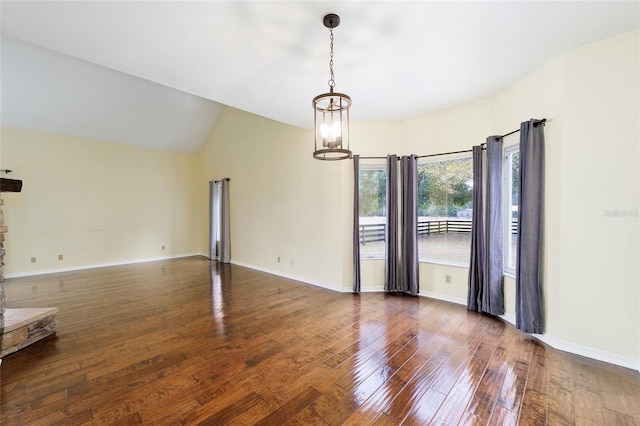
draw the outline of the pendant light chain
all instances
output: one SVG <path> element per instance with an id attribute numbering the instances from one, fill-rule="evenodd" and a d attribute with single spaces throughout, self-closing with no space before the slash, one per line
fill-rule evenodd
<path id="1" fill-rule="evenodd" d="M 335 86 L 334 74 L 333 65 L 333 55 L 334 57 L 333 49 L 333 45 L 334 39 L 333 30 L 334 29 L 330 28 L 330 59 L 329 63 L 330 71 L 330 79 L 328 82 L 329 87 L 331 92 Z"/>

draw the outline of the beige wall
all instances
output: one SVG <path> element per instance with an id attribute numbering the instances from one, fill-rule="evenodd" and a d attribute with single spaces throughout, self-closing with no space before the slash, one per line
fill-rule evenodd
<path id="1" fill-rule="evenodd" d="M 640 177 L 638 173 L 638 152 L 640 143 L 638 86 L 640 74 L 638 60 L 640 34 L 637 30 L 566 52 L 534 73 L 519 81 L 493 98 L 493 113 L 497 125 L 517 116 L 548 117 L 553 119 L 545 128 L 546 139 L 545 260 L 545 309 L 547 317 L 546 333 L 553 339 L 618 355 L 631 361 L 640 359 L 640 341 L 638 292 L 640 272 L 637 261 L 640 250 L 638 235 L 638 217 Z M 636 212 L 634 217 L 611 217 L 607 212 Z M 508 282 L 510 294 L 514 283 Z"/>
<path id="2" fill-rule="evenodd" d="M 311 153 L 312 133 L 228 107 L 223 113 L 202 153 L 203 176 L 206 181 L 230 177 L 231 257 L 234 262 L 298 278 L 340 290 L 345 280 L 347 251 L 351 251 L 350 238 L 344 231 L 350 221 L 351 200 L 343 187 L 354 185 L 349 162 L 322 162 L 313 159 Z M 206 253 L 208 241 L 204 241 L 201 250 Z M 206 190 L 201 194 L 208 199 Z"/>
<path id="3" fill-rule="evenodd" d="M 3 127 L 0 134 L 2 141 L 2 168 L 13 169 L 10 177 L 23 180 L 22 193 L 5 193 L 5 220 L 9 228 L 6 238 L 6 274 L 11 276 L 56 270 L 135 261 L 198 253 L 202 236 L 198 186 L 201 181 L 198 156 L 96 141 L 60 135 Z M 63 254 L 63 261 L 58 260 L 58 254 Z M 36 257 L 36 263 L 31 263 L 31 257 Z"/>

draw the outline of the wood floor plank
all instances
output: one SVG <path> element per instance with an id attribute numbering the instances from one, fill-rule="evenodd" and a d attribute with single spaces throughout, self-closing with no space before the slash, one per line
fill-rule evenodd
<path id="1" fill-rule="evenodd" d="M 311 387 L 307 387 L 307 388 L 279 407 L 261 420 L 255 423 L 258 426 L 263 426 L 283 424 L 296 415 L 316 400 L 321 394 L 316 390 Z"/>
<path id="2" fill-rule="evenodd" d="M 498 319 L 466 310 L 463 306 L 421 297 L 367 293 L 358 295 L 338 293 L 235 265 L 222 265 L 197 256 L 163 261 L 10 279 L 5 282 L 8 307 L 58 306 L 58 333 L 4 358 L 0 388 L 0 421 L 1 425 L 110 424 L 181 425 L 187 424 L 338 425 L 460 424 L 525 425 L 619 424 L 640 426 L 640 373 L 554 350 Z"/>

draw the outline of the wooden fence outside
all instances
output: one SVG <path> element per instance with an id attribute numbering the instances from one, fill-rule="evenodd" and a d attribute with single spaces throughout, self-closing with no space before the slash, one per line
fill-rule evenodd
<path id="1" fill-rule="evenodd" d="M 418 236 L 452 233 L 471 233 L 472 223 L 471 219 L 462 219 L 448 218 L 446 219 L 424 219 L 418 221 Z M 364 224 L 360 225 L 360 242 L 362 246 L 372 242 L 383 241 L 385 240 L 386 223 L 378 223 L 376 224 Z M 517 234 L 517 219 L 512 219 L 511 230 L 512 234 Z"/>

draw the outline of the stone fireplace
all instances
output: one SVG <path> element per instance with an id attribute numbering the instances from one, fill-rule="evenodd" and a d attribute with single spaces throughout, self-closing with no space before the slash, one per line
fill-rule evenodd
<path id="1" fill-rule="evenodd" d="M 4 222 L 4 200 L 1 196 L 2 192 L 21 192 L 23 182 L 19 180 L 0 178 L 0 358 L 17 351 L 55 333 L 56 329 L 55 313 L 59 312 L 57 308 L 7 308 L 4 287 L 4 280 L 5 234 L 9 229 Z"/>

